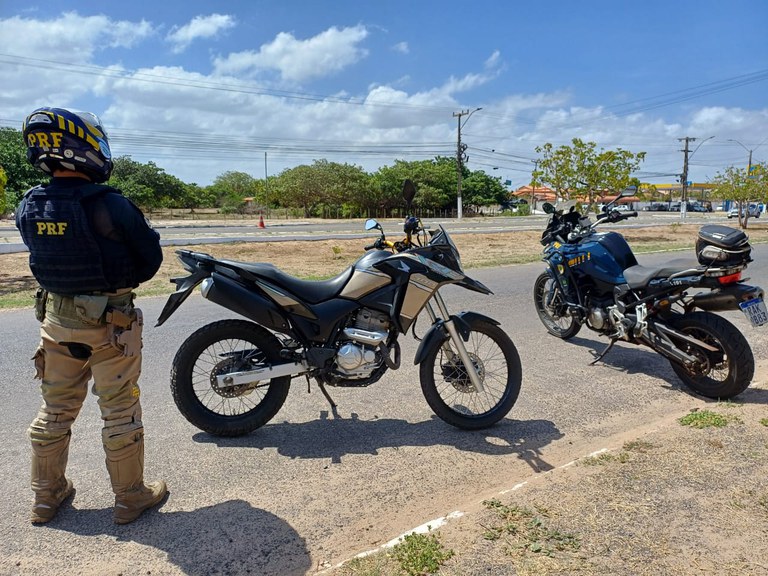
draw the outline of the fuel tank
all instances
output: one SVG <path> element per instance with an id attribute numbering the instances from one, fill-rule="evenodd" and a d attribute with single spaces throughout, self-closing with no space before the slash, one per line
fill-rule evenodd
<path id="1" fill-rule="evenodd" d="M 388 275 L 376 269 L 373 265 L 383 259 L 392 256 L 391 252 L 379 250 L 372 250 L 363 255 L 354 265 L 353 273 L 350 279 L 339 294 L 342 298 L 353 299 L 358 299 L 392 282 L 392 278 Z"/>
<path id="2" fill-rule="evenodd" d="M 597 284 L 607 287 L 625 283 L 623 272 L 626 268 L 636 265 L 637 261 L 631 249 L 622 235 L 615 232 L 601 232 L 590 236 L 578 244 L 562 245 L 561 251 L 570 270 L 578 278 L 587 277 Z"/>

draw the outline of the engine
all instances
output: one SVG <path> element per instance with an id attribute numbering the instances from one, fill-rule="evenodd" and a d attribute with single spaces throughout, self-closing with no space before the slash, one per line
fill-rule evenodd
<path id="1" fill-rule="evenodd" d="M 612 324 L 610 315 L 606 309 L 601 307 L 591 307 L 589 310 L 588 319 L 589 325 L 593 328 L 599 331 L 602 330 Z"/>
<path id="2" fill-rule="evenodd" d="M 365 379 L 370 377 L 375 370 L 381 367 L 385 359 L 379 344 L 386 343 L 389 333 L 390 322 L 387 315 L 368 309 L 361 309 L 353 320 L 343 331 L 343 335 L 340 339 L 336 359 L 336 373 L 347 379 Z"/>
<path id="3" fill-rule="evenodd" d="M 647 313 L 646 305 L 642 304 L 637 306 L 636 314 L 625 315 L 618 307 L 614 305 L 606 307 L 591 307 L 587 317 L 588 324 L 594 329 L 610 336 L 620 338 L 631 342 L 635 337 L 639 336 L 645 327 L 645 320 Z"/>

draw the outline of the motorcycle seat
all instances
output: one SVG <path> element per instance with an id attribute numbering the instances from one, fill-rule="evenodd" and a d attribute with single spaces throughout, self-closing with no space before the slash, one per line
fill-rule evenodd
<path id="1" fill-rule="evenodd" d="M 259 280 L 266 280 L 275 285 L 282 288 L 299 297 L 304 301 L 313 304 L 329 300 L 337 296 L 352 275 L 353 267 L 349 267 L 334 278 L 323 280 L 303 280 L 287 274 L 272 264 L 264 263 L 246 263 L 228 260 L 219 260 L 219 262 L 234 271 L 242 278 L 251 282 L 255 282 Z"/>
<path id="2" fill-rule="evenodd" d="M 705 271 L 705 267 L 700 264 L 697 260 L 689 258 L 681 258 L 668 261 L 664 265 L 652 266 L 634 265 L 624 270 L 623 274 L 627 284 L 633 289 L 639 289 L 647 287 L 650 281 L 654 279 L 667 277 L 677 273 L 689 270 L 697 272 Z"/>

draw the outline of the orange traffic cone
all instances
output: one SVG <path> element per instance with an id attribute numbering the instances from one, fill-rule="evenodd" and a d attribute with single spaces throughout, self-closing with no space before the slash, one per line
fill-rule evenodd
<path id="1" fill-rule="evenodd" d="M 263 215 L 260 215 L 258 226 L 261 228 L 265 228 L 265 224 L 264 222 Z"/>

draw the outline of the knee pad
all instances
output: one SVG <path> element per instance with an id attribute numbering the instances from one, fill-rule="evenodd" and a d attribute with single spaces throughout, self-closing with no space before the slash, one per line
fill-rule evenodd
<path id="1" fill-rule="evenodd" d="M 28 432 L 29 437 L 33 445 L 44 446 L 58 442 L 69 438 L 71 434 L 71 427 L 75 421 L 71 419 L 60 420 L 58 415 L 40 411 L 29 427 Z"/>
<path id="2" fill-rule="evenodd" d="M 105 424 L 102 430 L 102 442 L 106 450 L 113 451 L 119 450 L 125 448 L 142 440 L 144 435 L 143 424 L 141 420 L 135 420 L 131 417 L 122 419 L 105 421 Z"/>

